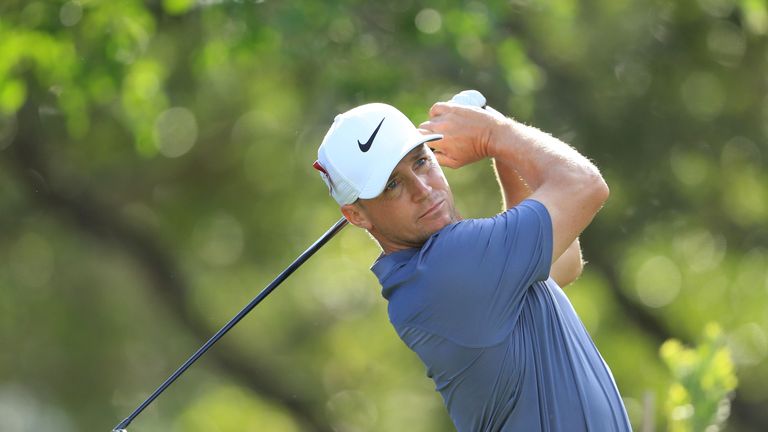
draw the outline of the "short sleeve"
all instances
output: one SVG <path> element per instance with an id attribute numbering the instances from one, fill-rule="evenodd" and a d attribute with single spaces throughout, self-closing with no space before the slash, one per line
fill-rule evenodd
<path id="1" fill-rule="evenodd" d="M 549 276 L 552 257 L 552 228 L 550 216 L 545 206 L 536 200 L 526 200 L 516 206 L 491 218 L 465 220 L 442 230 L 421 259 L 429 272 L 428 277 L 436 288 L 432 293 L 431 304 L 431 313 L 427 315 L 428 327 L 465 345 L 494 343 L 508 334 L 517 318 L 526 291 L 537 281 L 545 281 Z"/>

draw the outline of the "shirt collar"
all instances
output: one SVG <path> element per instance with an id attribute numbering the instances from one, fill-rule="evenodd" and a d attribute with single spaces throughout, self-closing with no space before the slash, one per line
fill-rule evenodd
<path id="1" fill-rule="evenodd" d="M 372 272 L 376 275 L 382 287 L 386 286 L 385 281 L 391 274 L 395 270 L 410 260 L 421 248 L 412 248 L 398 251 L 387 254 L 381 254 L 372 265 L 371 268 Z"/>

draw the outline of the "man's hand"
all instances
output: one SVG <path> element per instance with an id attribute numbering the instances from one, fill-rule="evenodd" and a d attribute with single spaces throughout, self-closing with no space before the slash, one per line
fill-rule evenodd
<path id="1" fill-rule="evenodd" d="M 503 120 L 496 117 L 491 113 L 480 108 L 446 102 L 438 102 L 432 106 L 429 113 L 430 119 L 420 124 L 419 129 L 426 133 L 440 133 L 444 135 L 443 139 L 430 143 L 437 159 L 440 164 L 455 169 L 491 156 L 490 149 L 494 139 L 493 135 L 496 128 Z"/>

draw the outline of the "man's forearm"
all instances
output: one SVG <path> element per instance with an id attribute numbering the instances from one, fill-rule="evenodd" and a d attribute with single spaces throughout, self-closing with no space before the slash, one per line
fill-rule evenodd
<path id="1" fill-rule="evenodd" d="M 579 239 L 577 238 L 569 247 L 551 266 L 550 275 L 560 287 L 565 287 L 577 279 L 581 275 L 583 268 L 583 263 Z"/>
<path id="2" fill-rule="evenodd" d="M 509 164 L 497 159 L 493 159 L 494 170 L 501 190 L 503 202 L 503 208 L 508 209 L 513 207 L 518 204 L 530 195 L 532 191 L 518 173 Z"/>
<path id="3" fill-rule="evenodd" d="M 496 127 L 487 149 L 488 156 L 494 158 L 502 173 L 512 171 L 518 175 L 531 191 L 535 191 L 546 182 L 559 182 L 568 187 L 574 187 L 566 181 L 572 177 L 593 173 L 598 174 L 593 164 L 569 145 L 550 135 L 534 127 L 520 123 L 507 117 L 505 121 Z"/>

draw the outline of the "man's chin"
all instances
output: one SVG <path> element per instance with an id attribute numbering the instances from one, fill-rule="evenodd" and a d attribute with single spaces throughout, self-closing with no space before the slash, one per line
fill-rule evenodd
<path id="1" fill-rule="evenodd" d="M 431 221 L 424 226 L 424 231 L 426 235 L 425 240 L 452 223 L 455 222 L 454 218 L 450 214 L 446 214 L 436 219 Z"/>

